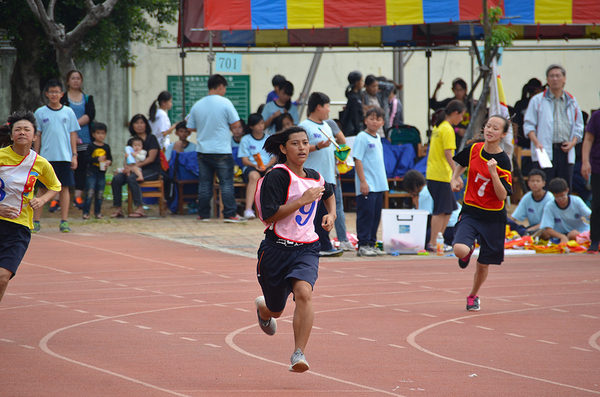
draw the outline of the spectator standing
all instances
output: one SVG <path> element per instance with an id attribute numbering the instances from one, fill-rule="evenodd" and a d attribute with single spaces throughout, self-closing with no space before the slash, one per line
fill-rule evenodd
<path id="1" fill-rule="evenodd" d="M 398 98 L 397 95 L 399 89 L 397 87 L 390 93 L 389 100 L 389 127 L 398 127 L 404 124 L 403 119 L 403 108 L 402 104 Z"/>
<path id="2" fill-rule="evenodd" d="M 591 179 L 592 199 L 592 212 L 590 220 L 590 236 L 591 244 L 587 252 L 591 254 L 598 254 L 599 250 L 600 236 L 600 110 L 596 110 L 592 115 L 586 129 L 582 150 L 582 174 L 585 179 Z"/>
<path id="3" fill-rule="evenodd" d="M 524 133 L 531 141 L 532 160 L 535 168 L 540 168 L 536 148 L 545 151 L 552 162 L 552 167 L 543 169 L 549 181 L 557 177 L 565 179 L 570 190 L 572 186 L 573 169 L 575 161 L 575 146 L 583 137 L 583 119 L 581 110 L 574 96 L 565 91 L 566 73 L 563 67 L 557 64 L 553 64 L 548 67 L 546 73 L 548 88 L 530 100 L 524 119 Z"/>
<path id="4" fill-rule="evenodd" d="M 64 106 L 60 102 L 63 95 L 62 84 L 56 80 L 51 80 L 46 84 L 45 94 L 49 101 L 48 105 L 38 108 L 35 113 L 38 131 L 40 135 L 34 142 L 34 150 L 50 162 L 62 186 L 59 195 L 61 211 L 61 219 L 59 230 L 66 233 L 72 232 L 67 221 L 70 203 L 70 196 L 69 187 L 75 185 L 73 170 L 77 169 L 78 159 L 77 145 L 79 126 L 76 115 L 70 107 Z M 39 221 L 44 207 L 38 207 L 34 212 L 34 232 L 39 232 L 41 227 Z M 43 195 L 48 191 L 46 187 L 39 186 L 37 195 Z"/>
<path id="5" fill-rule="evenodd" d="M 382 137 L 386 137 L 385 133 L 389 127 L 389 97 L 395 86 L 393 83 L 386 82 L 384 78 L 377 78 L 373 75 L 368 75 L 365 80 L 365 89 L 362 93 L 363 110 L 365 114 L 370 109 L 376 107 L 381 108 L 384 112 L 384 123 L 377 132 Z"/>
<path id="6" fill-rule="evenodd" d="M 278 98 L 273 101 L 267 103 L 263 109 L 262 113 L 262 117 L 265 123 L 267 136 L 275 133 L 275 120 L 281 115 L 288 112 L 292 117 L 294 121 L 294 124 L 298 124 L 299 118 L 296 105 L 292 104 L 291 98 L 294 93 L 294 85 L 290 82 L 286 81 L 280 90 Z"/>
<path id="7" fill-rule="evenodd" d="M 513 124 L 516 124 L 518 128 L 513 128 L 517 131 L 516 140 L 516 144 L 524 148 L 529 149 L 531 145 L 530 140 L 525 135 L 523 130 L 525 113 L 526 113 L 528 105 L 532 97 L 544 91 L 543 85 L 540 80 L 536 78 L 532 78 L 528 82 L 522 89 L 522 96 L 520 100 L 515 103 L 511 116 L 514 116 L 513 120 Z"/>
<path id="8" fill-rule="evenodd" d="M 438 82 L 432 96 L 429 101 L 430 110 L 431 109 L 435 111 L 444 108 L 453 100 L 459 100 L 465 104 L 465 112 L 463 118 L 460 122 L 453 126 L 455 128 L 456 142 L 456 147 L 459 148 L 470 122 L 470 110 L 472 104 L 467 95 L 468 91 L 466 82 L 461 78 L 456 78 L 452 83 L 452 92 L 454 93 L 454 97 L 445 99 L 441 101 L 437 101 L 436 97 L 438 91 L 444 83 L 442 81 Z"/>
<path id="9" fill-rule="evenodd" d="M 228 83 L 222 75 L 214 74 L 207 79 L 209 95 L 201 99 L 192 106 L 187 124 L 191 132 L 197 131 L 197 146 L 199 169 L 199 187 L 198 191 L 199 211 L 199 220 L 208 222 L 210 215 L 210 204 L 213 194 L 213 184 L 215 173 L 218 178 L 223 202 L 223 214 L 225 222 L 235 223 L 244 222 L 243 218 L 236 214 L 237 204 L 235 199 L 233 182 L 234 174 L 234 162 L 231 143 L 232 136 L 231 129 L 239 126 L 240 118 L 231 101 L 225 97 Z"/>
<path id="10" fill-rule="evenodd" d="M 335 148 L 326 136 L 334 137 L 331 129 L 325 121 L 329 118 L 330 108 L 330 100 L 328 96 L 323 93 L 315 92 L 308 97 L 308 118 L 298 125 L 307 131 L 310 147 L 310 151 L 304 165 L 307 168 L 311 168 L 319 172 L 325 181 L 333 186 L 334 192 L 336 183 L 335 172 Z M 319 236 L 319 240 L 321 244 L 321 256 L 339 256 L 343 254 L 343 250 L 335 249 L 331 244 L 328 231 L 324 229 L 320 221 L 328 212 L 323 203 L 319 203 L 315 222 L 315 231 Z M 335 137 L 336 143 L 341 144 L 346 142 L 345 137 L 341 131 Z"/>
<path id="11" fill-rule="evenodd" d="M 127 146 L 132 146 L 134 138 L 140 138 L 143 142 L 143 149 L 147 154 L 144 160 L 135 164 L 141 169 L 144 181 L 158 180 L 161 170 L 161 166 L 159 154 L 160 148 L 157 138 L 152 134 L 149 122 L 143 114 L 136 114 L 132 118 L 129 124 L 129 131 L 132 137 L 127 143 Z M 137 177 L 130 166 L 125 165 L 123 172 L 116 174 L 111 182 L 115 211 L 110 217 L 113 218 L 123 218 L 122 205 L 122 187 L 126 184 L 129 186 L 134 204 L 137 208 L 127 216 L 131 218 L 142 218 L 146 217 L 143 205 L 141 187 L 136 179 Z"/>
<path id="12" fill-rule="evenodd" d="M 341 126 L 345 136 L 355 136 L 363 130 L 364 115 L 361 91 L 364 85 L 363 77 L 360 71 L 353 71 L 348 76 L 348 80 L 349 84 L 346 89 L 345 95 L 347 98 L 347 102 L 341 122 Z"/>
<path id="13" fill-rule="evenodd" d="M 83 77 L 80 71 L 76 70 L 70 70 L 66 76 L 66 81 L 67 91 L 61 98 L 61 104 L 68 106 L 75 112 L 80 129 L 77 133 L 78 134 L 77 145 L 78 163 L 74 173 L 75 184 L 74 199 L 74 205 L 79 209 L 83 209 L 83 204 L 82 193 L 85 188 L 87 164 L 84 159 L 87 146 L 92 142 L 91 129 L 95 116 L 95 106 L 93 96 L 84 94 L 83 91 Z M 59 203 L 54 200 L 51 203 L 51 209 L 58 209 Z"/>
<path id="14" fill-rule="evenodd" d="M 110 146 L 104 142 L 107 134 L 107 126 L 102 123 L 95 123 L 92 129 L 93 142 L 88 147 L 85 154 L 87 169 L 85 196 L 83 211 L 83 219 L 89 219 L 92 199 L 94 202 L 94 214 L 97 219 L 102 219 L 101 209 L 106 181 L 105 179 L 107 167 L 112 164 L 112 158 Z"/>
<path id="15" fill-rule="evenodd" d="M 171 124 L 170 120 L 167 113 L 173 107 L 172 95 L 169 91 L 164 91 L 159 94 L 157 99 L 153 102 L 149 110 L 149 121 L 153 135 L 155 135 L 159 143 L 161 150 L 165 150 L 171 144 L 169 136 L 173 130 L 175 130 L 177 124 Z"/>

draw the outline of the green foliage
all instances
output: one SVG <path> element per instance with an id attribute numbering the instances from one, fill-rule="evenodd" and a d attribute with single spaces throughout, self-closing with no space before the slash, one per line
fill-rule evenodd
<path id="1" fill-rule="evenodd" d="M 491 35 L 486 38 L 486 45 L 490 48 L 494 48 L 498 46 L 505 47 L 512 47 L 513 41 L 517 34 L 512 30 L 505 26 L 499 26 L 498 24 L 504 15 L 501 6 L 490 7 L 488 11 L 488 17 L 491 27 Z M 480 19 L 483 25 L 483 18 Z"/>

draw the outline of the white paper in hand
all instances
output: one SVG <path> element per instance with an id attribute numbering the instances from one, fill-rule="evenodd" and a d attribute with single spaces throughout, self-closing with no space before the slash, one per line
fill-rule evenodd
<path id="1" fill-rule="evenodd" d="M 535 149 L 538 160 L 539 164 L 542 169 L 547 168 L 552 168 L 552 163 L 548 155 L 545 150 L 537 148 Z"/>

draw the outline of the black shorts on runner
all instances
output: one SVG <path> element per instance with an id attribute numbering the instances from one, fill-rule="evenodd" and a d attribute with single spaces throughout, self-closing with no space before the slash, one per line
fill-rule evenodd
<path id="1" fill-rule="evenodd" d="M 430 180 L 427 180 L 427 186 L 434 203 L 432 215 L 446 214 L 450 214 L 459 207 L 452 191 L 450 183 Z"/>
<path id="2" fill-rule="evenodd" d="M 457 223 L 454 228 L 455 234 L 453 244 L 461 243 L 471 247 L 476 239 L 480 247 L 478 262 L 482 264 L 499 265 L 503 262 L 504 258 L 505 223 L 490 222 L 472 217 L 468 215 L 461 214 Z"/>
<path id="3" fill-rule="evenodd" d="M 316 242 L 293 247 L 285 247 L 273 241 L 265 239 L 261 242 L 258 252 L 257 277 L 262 289 L 267 308 L 273 312 L 279 312 L 284 310 L 288 296 L 293 290 L 293 278 L 308 282 L 313 288 L 318 276 L 318 269 L 320 253 L 320 242 Z"/>
<path id="4" fill-rule="evenodd" d="M 27 250 L 31 237 L 31 232 L 29 228 L 19 224 L 10 221 L 0 220 L 0 267 L 11 271 L 13 274 L 11 278 L 15 275 L 18 268 Z"/>

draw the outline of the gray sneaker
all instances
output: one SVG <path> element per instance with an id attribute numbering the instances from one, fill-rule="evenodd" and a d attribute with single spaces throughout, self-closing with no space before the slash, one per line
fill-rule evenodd
<path id="1" fill-rule="evenodd" d="M 379 256 L 388 255 L 388 253 L 379 249 L 380 248 L 373 247 L 369 247 L 375 254 Z"/>
<path id="2" fill-rule="evenodd" d="M 277 324 L 275 318 L 271 318 L 266 321 L 260 317 L 260 313 L 258 309 L 259 303 L 264 302 L 264 296 L 260 296 L 255 299 L 255 304 L 257 311 L 258 323 L 262 331 L 271 336 L 275 334 L 277 329 Z"/>
<path id="3" fill-rule="evenodd" d="M 71 231 L 71 230 L 67 221 L 61 221 L 59 227 L 60 232 L 65 233 L 70 233 Z"/>
<path id="4" fill-rule="evenodd" d="M 354 246 L 348 241 L 343 241 L 341 242 L 340 243 L 339 248 L 343 250 L 344 251 L 354 251 L 356 250 Z"/>
<path id="5" fill-rule="evenodd" d="M 371 247 L 367 246 L 361 246 L 357 251 L 357 256 L 365 256 L 372 257 L 377 256 L 377 253 L 372 250 Z"/>
<path id="6" fill-rule="evenodd" d="M 306 371 L 309 369 L 309 365 L 305 357 L 300 348 L 298 348 L 291 357 L 291 364 L 288 371 L 301 373 Z"/>
<path id="7" fill-rule="evenodd" d="M 39 233 L 41 230 L 41 225 L 39 221 L 33 221 L 33 228 L 32 233 Z"/>

